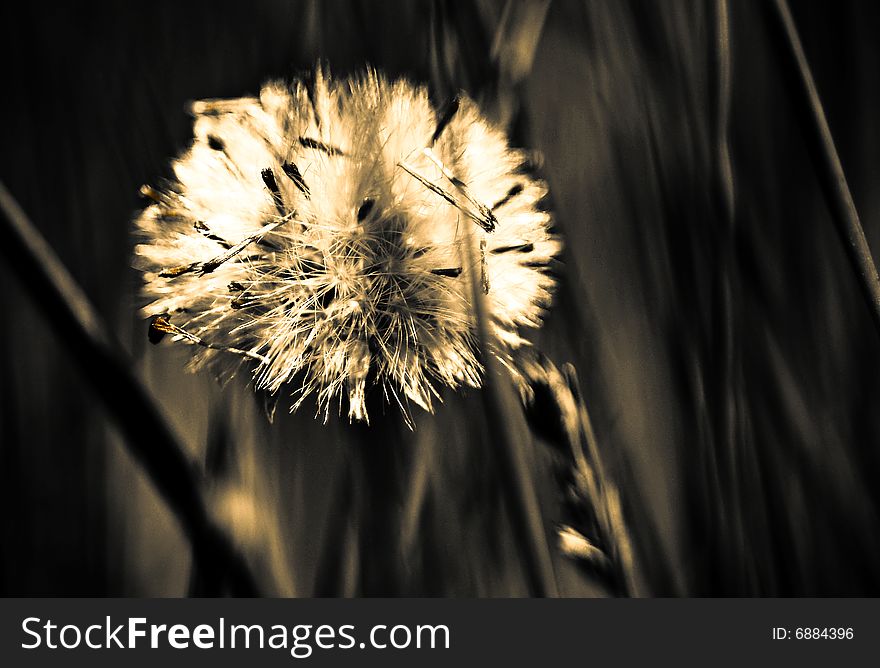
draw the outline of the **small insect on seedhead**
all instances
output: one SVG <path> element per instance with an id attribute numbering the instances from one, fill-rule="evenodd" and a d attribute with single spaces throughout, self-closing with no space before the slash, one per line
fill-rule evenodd
<path id="1" fill-rule="evenodd" d="M 523 192 L 524 188 L 523 183 L 517 183 L 509 189 L 506 194 L 491 207 L 493 212 L 496 211 L 511 201 Z"/>
<path id="2" fill-rule="evenodd" d="M 449 124 L 452 119 L 459 110 L 461 99 L 457 94 L 451 98 L 446 104 L 439 118 L 430 142 L 431 146 L 435 144 Z"/>
<path id="3" fill-rule="evenodd" d="M 316 150 L 332 156 L 342 156 L 346 154 L 343 151 L 337 147 L 326 144 L 318 140 L 308 137 L 299 137 L 298 140 L 299 144 L 304 148 Z"/>
<path id="4" fill-rule="evenodd" d="M 172 332 L 169 327 L 168 319 L 167 315 L 159 315 L 151 318 L 148 330 L 148 338 L 149 342 L 155 345 L 162 341 L 165 335 Z"/>
<path id="5" fill-rule="evenodd" d="M 282 165 L 282 170 L 284 173 L 302 193 L 309 200 L 311 196 L 310 190 L 296 164 L 286 161 Z"/>
<path id="6" fill-rule="evenodd" d="M 269 191 L 279 215 L 283 217 L 286 213 L 286 210 L 279 186 L 275 177 L 274 171 L 270 168 L 266 168 L 261 171 L 261 177 L 266 187 Z"/>
<path id="7" fill-rule="evenodd" d="M 358 209 L 356 216 L 358 221 L 363 222 L 370 214 L 372 212 L 375 205 L 375 200 L 366 197 Z"/>
<path id="8" fill-rule="evenodd" d="M 462 272 L 462 267 L 455 267 L 453 268 L 448 268 L 432 269 L 431 273 L 439 276 L 443 276 L 452 278 L 456 278 L 460 276 Z"/>
<path id="9" fill-rule="evenodd" d="M 219 151 L 223 151 L 225 148 L 225 142 L 220 138 L 214 135 L 208 135 L 208 144 L 211 149 Z"/>

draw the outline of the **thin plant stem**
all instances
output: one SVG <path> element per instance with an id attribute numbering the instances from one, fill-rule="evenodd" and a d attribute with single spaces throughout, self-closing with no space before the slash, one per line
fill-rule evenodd
<path id="1" fill-rule="evenodd" d="M 493 341 L 486 316 L 485 295 L 475 272 L 470 270 L 469 277 L 479 339 L 485 370 L 482 395 L 490 440 L 498 459 L 502 486 L 511 516 L 512 527 L 523 558 L 530 595 L 534 597 L 558 597 L 558 589 L 550 551 L 547 542 L 533 476 L 528 463 L 528 450 L 532 444 L 523 412 L 510 379 L 505 376 L 492 350 Z M 470 268 L 477 266 L 470 227 L 465 227 L 465 260 Z"/>
<path id="2" fill-rule="evenodd" d="M 532 445 L 523 411 L 509 377 L 494 356 L 486 311 L 484 290 L 473 270 L 469 275 L 479 344 L 485 369 L 482 394 L 490 440 L 498 462 L 502 488 L 509 509 L 515 539 L 522 555 L 529 595 L 540 597 L 557 597 L 558 589 L 550 551 L 545 533 L 534 480 L 528 461 L 528 452 Z M 471 13 L 473 8 L 467 3 L 452 4 L 447 0 L 433 0 L 432 5 L 432 27 L 430 51 L 434 92 L 441 98 L 449 97 L 463 88 L 479 92 L 481 98 L 498 101 L 501 60 L 505 54 L 492 53 L 490 40 L 480 21 Z M 464 260 L 471 268 L 478 266 L 473 235 L 467 222 L 464 236 Z M 541 28 L 533 38 L 531 48 L 536 48 Z M 518 75 L 521 79 L 527 72 L 519 71 Z M 531 58 L 526 58 L 527 66 L 531 66 Z M 543 11 L 539 13 L 543 26 Z"/>
<path id="3" fill-rule="evenodd" d="M 768 4 L 772 26 L 779 35 L 772 41 L 780 47 L 786 82 L 796 100 L 796 109 L 800 118 L 810 151 L 817 167 L 820 184 L 828 201 L 829 209 L 869 307 L 875 326 L 880 335 L 880 278 L 855 205 L 834 143 L 821 100 L 788 4 L 785 0 L 773 0 Z"/>
<path id="4" fill-rule="evenodd" d="M 239 596 L 255 596 L 258 587 L 243 558 L 227 535 L 211 518 L 202 493 L 201 475 L 198 468 L 188 457 L 162 416 L 152 397 L 133 372 L 134 363 L 113 338 L 97 311 L 45 239 L 29 219 L 4 184 L 0 183 L 0 235 L 4 240 L 0 248 L 35 304 L 54 329 L 59 341 L 65 348 L 123 434 L 130 453 L 134 457 L 180 524 L 191 545 L 194 559 L 211 591 L 226 591 Z"/>

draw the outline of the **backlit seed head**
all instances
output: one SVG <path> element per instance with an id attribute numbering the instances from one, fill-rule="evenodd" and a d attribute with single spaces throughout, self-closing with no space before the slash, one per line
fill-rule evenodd
<path id="1" fill-rule="evenodd" d="M 229 372 L 246 363 L 257 388 L 275 393 L 287 388 L 294 394 L 293 410 L 313 393 L 323 416 L 347 397 L 349 419 L 367 420 L 366 395 L 376 384 L 407 413 L 410 400 L 430 411 L 439 386 L 480 385 L 482 370 L 477 358 L 473 282 L 483 290 L 494 352 L 503 360 L 525 343 L 518 330 L 538 326 L 554 282 L 546 268 L 561 246 L 548 230 L 550 216 L 538 207 L 547 187 L 521 170 L 526 155 L 508 147 L 505 135 L 484 119 L 471 99 L 457 98 L 440 111 L 433 109 L 426 90 L 403 81 L 389 82 L 374 71 L 346 80 L 331 80 L 320 70 L 308 81 L 266 84 L 259 97 L 195 102 L 194 144 L 173 164 L 175 178 L 162 189 L 143 189 L 152 202 L 136 220 L 143 240 L 136 250 L 149 302 L 143 312 L 152 318 L 151 341 L 165 334 L 194 345 L 196 366 L 209 363 Z"/>

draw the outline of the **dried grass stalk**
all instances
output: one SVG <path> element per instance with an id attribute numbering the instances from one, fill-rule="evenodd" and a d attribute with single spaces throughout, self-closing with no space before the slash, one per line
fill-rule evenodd
<path id="1" fill-rule="evenodd" d="M 555 450 L 560 462 L 557 472 L 561 486 L 564 518 L 557 528 L 559 550 L 600 581 L 613 595 L 634 596 L 638 595 L 634 569 L 632 543 L 625 523 L 618 489 L 603 465 L 592 423 L 581 393 L 575 368 L 569 363 L 560 369 L 547 357 L 535 351 L 531 351 L 523 357 L 521 372 L 526 385 L 523 389 L 527 419 L 533 430 Z"/>

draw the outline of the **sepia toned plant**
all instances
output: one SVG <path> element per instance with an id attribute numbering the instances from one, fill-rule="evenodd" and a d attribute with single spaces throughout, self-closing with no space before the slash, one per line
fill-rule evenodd
<path id="1" fill-rule="evenodd" d="M 547 187 L 524 169 L 526 154 L 510 148 L 504 133 L 485 119 L 473 101 L 461 95 L 435 111 L 425 89 L 404 81 L 390 82 L 373 70 L 354 78 L 335 80 L 319 69 L 307 81 L 264 85 L 259 97 L 194 102 L 194 144 L 173 165 L 174 179 L 158 189 L 142 189 L 152 202 L 136 220 L 142 239 L 136 250 L 144 277 L 151 342 L 167 336 L 196 346 L 195 367 L 209 365 L 228 376 L 245 363 L 257 388 L 273 394 L 289 388 L 295 410 L 312 394 L 325 421 L 332 407 L 341 412 L 345 397 L 349 419 L 368 421 L 366 395 L 375 386 L 408 417 L 409 401 L 431 411 L 440 386 L 479 386 L 482 378 L 474 300 L 482 293 L 494 354 L 510 368 L 512 353 L 525 344 L 520 329 L 539 326 L 554 284 L 547 270 L 561 243 L 549 232 L 550 216 L 539 206 Z"/>

